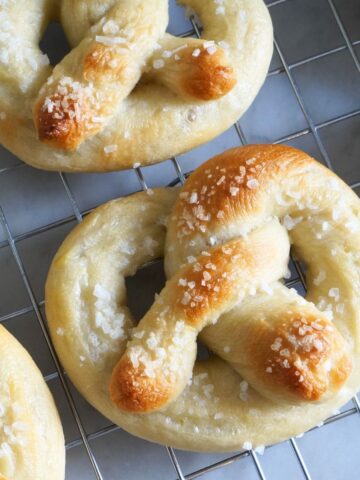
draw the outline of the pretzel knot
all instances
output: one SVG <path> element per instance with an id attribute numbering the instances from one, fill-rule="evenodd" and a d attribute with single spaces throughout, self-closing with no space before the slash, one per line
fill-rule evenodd
<path id="1" fill-rule="evenodd" d="M 168 22 L 168 0 L 90 0 L 64 0 L 60 2 L 33 0 L 25 2 L 21 22 L 32 27 L 18 32 L 18 2 L 7 0 L 0 3 L 0 17 L 4 26 L 0 36 L 0 67 L 3 91 L 0 97 L 0 111 L 2 115 L 1 141 L 25 161 L 44 168 L 67 170 L 109 170 L 132 167 L 135 162 L 148 163 L 163 160 L 201 143 L 221 132 L 234 122 L 249 105 L 263 82 L 271 56 L 271 23 L 266 9 L 261 0 L 223 0 L 220 7 L 216 1 L 182 0 L 183 4 L 199 13 L 204 23 L 204 38 L 177 38 L 165 32 Z M 39 49 L 38 44 L 47 22 L 60 18 L 73 49 L 52 71 L 46 58 Z"/>
<path id="2" fill-rule="evenodd" d="M 208 348 L 227 362 L 260 394 L 275 402 L 294 404 L 326 400 L 334 396 L 349 377 L 352 367 L 350 346 L 341 333 L 343 322 L 337 320 L 348 316 L 358 298 L 356 290 L 359 280 L 359 202 L 355 194 L 333 174 L 303 153 L 288 147 L 276 146 L 252 146 L 231 150 L 205 163 L 190 176 L 180 194 L 168 222 L 165 253 L 165 264 L 168 282 L 148 312 L 135 329 L 124 353 L 113 372 L 110 386 L 111 398 L 119 408 L 132 412 L 150 412 L 165 407 L 182 393 L 190 381 L 196 355 L 197 335 Z M 308 296 L 306 300 L 279 281 L 286 273 L 291 240 L 296 254 L 307 263 Z M 333 301 L 334 323 L 327 307 Z M 355 286 L 348 280 L 352 274 L 355 281 Z"/>

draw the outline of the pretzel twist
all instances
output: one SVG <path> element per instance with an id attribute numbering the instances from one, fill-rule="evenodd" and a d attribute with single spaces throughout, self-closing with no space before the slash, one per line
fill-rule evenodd
<path id="1" fill-rule="evenodd" d="M 344 339 L 325 313 L 278 284 L 268 288 L 271 298 L 258 300 L 257 308 L 252 315 L 237 321 L 236 315 L 227 313 L 237 307 L 240 312 L 242 303 L 256 290 L 280 279 L 285 274 L 289 252 L 288 236 L 279 222 L 291 214 L 292 224 L 307 240 L 303 249 L 305 258 L 319 244 L 313 232 L 317 219 L 332 217 L 336 197 L 347 205 L 353 196 L 329 173 L 303 155 L 288 148 L 271 146 L 259 148 L 255 146 L 230 151 L 205 163 L 187 181 L 169 220 L 165 261 L 167 274 L 170 279 L 161 294 L 135 330 L 145 334 L 140 338 L 135 334 L 114 371 L 110 388 L 113 401 L 122 409 L 138 412 L 147 412 L 162 408 L 179 396 L 191 378 L 196 354 L 196 337 L 201 332 L 201 340 L 214 352 L 228 362 L 259 392 L 274 401 L 295 403 L 325 399 L 343 385 L 351 372 L 351 359 Z M 345 222 L 355 226 L 356 234 L 347 244 L 357 250 L 359 215 L 357 201 L 354 208 L 346 211 L 328 227 L 329 231 L 324 256 L 334 241 L 341 244 L 344 240 L 339 233 Z M 172 339 L 177 336 L 182 338 L 173 345 Z M 183 326 L 179 336 L 179 325 Z"/>
<path id="2" fill-rule="evenodd" d="M 89 215 L 66 240 L 53 261 L 46 287 L 46 309 L 53 340 L 69 375 L 88 400 L 114 422 L 142 437 L 186 449 L 231 451 L 249 441 L 254 445 L 269 444 L 299 433 L 317 424 L 349 399 L 360 385 L 359 321 L 360 203 L 356 195 L 334 174 L 304 153 L 289 147 L 258 145 L 231 150 L 208 161 L 191 175 L 180 192 L 174 189 L 161 189 L 110 202 Z M 143 264 L 165 252 L 167 284 L 136 328 L 126 304 L 125 277 L 131 275 Z M 307 294 L 305 299 L 280 281 L 287 271 L 290 243 L 297 257 L 306 263 Z M 205 361 L 195 361 L 197 336 L 215 355 Z"/>
<path id="3" fill-rule="evenodd" d="M 15 2 L 7 0 L 0 5 L 0 17 L 4 27 L 0 35 L 0 107 L 1 119 L 0 140 L 19 157 L 36 166 L 53 170 L 98 171 L 132 167 L 135 162 L 154 163 L 192 147 L 224 130 L 247 108 L 262 83 L 271 55 L 271 26 L 268 14 L 261 0 L 223 0 L 227 16 L 216 14 L 218 6 L 214 1 L 183 0 L 184 5 L 194 8 L 204 20 L 204 39 L 177 38 L 165 33 L 168 22 L 168 0 L 106 0 L 102 2 L 79 0 L 35 0 Z M 73 49 L 52 71 L 38 45 L 47 23 L 60 18 Z M 27 26 L 19 31 L 19 20 Z M 213 119 L 223 111 L 224 119 Z"/>

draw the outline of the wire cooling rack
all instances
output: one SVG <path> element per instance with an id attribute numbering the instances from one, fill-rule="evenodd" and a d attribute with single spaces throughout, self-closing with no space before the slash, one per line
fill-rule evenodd
<path id="1" fill-rule="evenodd" d="M 85 402 L 71 385 L 57 357 L 48 334 L 44 312 L 43 288 L 47 270 L 52 257 L 63 238 L 93 207 L 109 199 L 158 185 L 182 183 L 188 172 L 211 156 L 227 148 L 251 142 L 287 143 L 306 150 L 336 172 L 356 191 L 360 193 L 359 133 L 360 129 L 360 0 L 278 0 L 267 3 L 275 26 L 274 56 L 266 82 L 254 104 L 235 126 L 210 143 L 184 155 L 155 166 L 102 175 L 90 174 L 69 175 L 41 172 L 26 166 L 2 148 L 0 157 L 0 320 L 28 349 L 41 369 L 57 403 L 64 426 L 67 451 L 67 467 L 66 480 L 79 479 L 192 479 L 202 476 L 207 479 L 333 479 L 337 480 L 359 478 L 360 405 L 357 397 L 319 426 L 303 436 L 265 449 L 263 455 L 253 450 L 225 455 L 201 454 L 177 451 L 146 442 L 130 435 L 109 422 Z M 199 36 L 200 28 L 193 19 L 186 19 L 181 9 L 170 0 L 171 13 L 170 32 L 182 36 Z M 49 34 L 53 57 L 63 55 L 65 42 L 61 32 L 55 26 Z M 293 262 L 290 284 L 305 292 L 306 287 L 301 267 Z M 144 270 L 135 280 L 140 283 L 156 277 L 161 284 L 159 269 L 155 272 Z"/>

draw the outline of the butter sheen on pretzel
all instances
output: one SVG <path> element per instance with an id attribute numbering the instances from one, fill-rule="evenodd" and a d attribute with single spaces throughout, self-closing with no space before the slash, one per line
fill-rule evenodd
<path id="1" fill-rule="evenodd" d="M 264 81 L 272 54 L 272 28 L 269 14 L 262 0 L 224 0 L 220 6 L 215 0 L 184 0 L 180 3 L 198 14 L 203 24 L 202 39 L 174 37 L 166 32 L 168 21 L 168 0 L 54 0 L 5 0 L 0 3 L 0 18 L 2 25 L 0 36 L 0 142 L 22 160 L 38 168 L 65 171 L 107 171 L 131 168 L 135 164 L 152 164 L 182 153 L 215 137 L 233 124 L 250 105 Z M 39 48 L 39 42 L 50 20 L 60 20 L 72 49 L 54 69 Z"/>
<path id="2" fill-rule="evenodd" d="M 50 328 L 56 348 L 72 380 L 87 399 L 106 416 L 130 432 L 145 438 L 184 449 L 210 451 L 230 451 L 251 443 L 255 446 L 271 444 L 300 433 L 317 424 L 346 402 L 358 390 L 360 382 L 359 358 L 360 202 L 352 190 L 333 173 L 301 151 L 286 146 L 256 145 L 229 150 L 206 162 L 190 176 L 181 190 L 166 188 L 141 193 L 107 203 L 94 211 L 65 239 L 53 262 L 46 285 L 46 305 Z M 168 282 L 136 328 L 126 302 L 125 277 L 131 275 L 145 263 L 164 254 Z M 285 287 L 281 280 L 287 273 L 290 245 L 299 259 L 306 263 L 307 294 L 305 300 L 295 290 Z M 195 361 L 197 335 L 213 354 L 207 361 Z"/>

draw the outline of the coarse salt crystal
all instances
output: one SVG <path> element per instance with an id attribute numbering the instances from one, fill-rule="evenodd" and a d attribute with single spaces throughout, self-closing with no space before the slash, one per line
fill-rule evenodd
<path id="1" fill-rule="evenodd" d="M 280 355 L 283 356 L 288 357 L 290 356 L 290 352 L 289 349 L 285 348 L 287 349 L 284 349 L 280 350 Z"/>
<path id="2" fill-rule="evenodd" d="M 210 384 L 203 386 L 203 391 L 205 395 L 207 398 L 211 398 L 211 395 L 214 390 L 214 385 Z"/>
<path id="3" fill-rule="evenodd" d="M 201 52 L 202 51 L 198 48 L 197 48 L 192 52 L 192 56 L 195 57 L 199 57 Z"/>
<path id="4" fill-rule="evenodd" d="M 214 46 L 211 46 L 207 48 L 206 49 L 209 54 L 209 55 L 213 55 L 217 50 L 217 47 L 213 45 Z"/>
<path id="5" fill-rule="evenodd" d="M 315 279 L 314 277 L 313 283 L 316 285 L 319 285 L 324 281 L 326 277 L 326 274 L 323 270 L 319 271 L 318 275 Z"/>
<path id="6" fill-rule="evenodd" d="M 203 277 L 205 281 L 207 281 L 211 280 L 211 276 L 209 272 L 205 271 L 203 273 Z"/>
<path id="7" fill-rule="evenodd" d="M 294 219 L 289 215 L 285 215 L 283 219 L 283 224 L 285 228 L 289 231 L 293 229 L 296 225 L 298 223 L 301 221 L 301 218 Z"/>
<path id="8" fill-rule="evenodd" d="M 196 192 L 192 192 L 190 196 L 189 203 L 192 204 L 196 203 L 198 200 L 198 196 Z"/>
<path id="9" fill-rule="evenodd" d="M 133 337 L 139 339 L 143 338 L 145 332 L 143 331 L 139 331 L 141 332 L 137 332 L 133 334 Z"/>
<path id="10" fill-rule="evenodd" d="M 339 288 L 331 288 L 328 293 L 329 297 L 335 299 L 335 301 L 338 301 L 340 297 L 339 290 Z"/>
<path id="11" fill-rule="evenodd" d="M 241 392 L 246 392 L 248 389 L 248 382 L 247 382 L 244 380 L 240 382 L 240 388 Z"/>
<path id="12" fill-rule="evenodd" d="M 224 414 L 221 412 L 219 412 L 215 414 L 214 417 L 215 420 L 219 420 L 224 418 Z"/>
<path id="13" fill-rule="evenodd" d="M 264 282 L 262 282 L 260 286 L 260 289 L 266 293 L 271 296 L 273 295 L 273 290 L 270 285 Z"/>
<path id="14" fill-rule="evenodd" d="M 325 221 L 324 221 L 321 226 L 323 231 L 328 231 L 330 229 L 330 225 L 329 222 Z"/>
<path id="15" fill-rule="evenodd" d="M 109 20 L 104 24 L 103 28 L 103 32 L 106 34 L 115 34 L 119 32 L 119 26 L 113 20 Z"/>
<path id="16" fill-rule="evenodd" d="M 273 351 L 279 351 L 281 346 L 282 340 L 280 337 L 277 337 L 274 342 L 270 347 Z"/>
<path id="17" fill-rule="evenodd" d="M 137 162 L 133 164 L 133 168 L 137 168 L 141 166 L 140 162 Z"/>
<path id="18" fill-rule="evenodd" d="M 352 233 L 356 231 L 358 227 L 356 221 L 352 219 L 352 220 L 349 221 L 345 223 L 345 227 Z"/>
<path id="19" fill-rule="evenodd" d="M 246 184 L 249 189 L 254 189 L 258 187 L 259 186 L 259 182 L 255 179 L 249 179 Z"/>
<path id="20" fill-rule="evenodd" d="M 105 45 L 109 46 L 126 43 L 128 41 L 124 38 L 120 37 L 116 37 L 100 36 L 99 35 L 95 37 L 95 40 L 99 43 L 105 44 Z"/>
<path id="21" fill-rule="evenodd" d="M 153 61 L 153 68 L 156 69 L 160 69 L 164 67 L 165 65 L 165 61 L 161 59 L 158 59 Z"/>
<path id="22" fill-rule="evenodd" d="M 281 363 L 283 367 L 288 369 L 289 367 L 290 369 L 290 365 L 287 359 L 285 359 L 285 361 L 284 359 L 282 363 Z"/>
<path id="23" fill-rule="evenodd" d="M 65 334 L 65 330 L 64 329 L 59 327 L 56 331 L 57 335 L 62 336 Z"/>
<path id="24" fill-rule="evenodd" d="M 215 11 L 216 15 L 225 15 L 225 8 L 222 6 L 218 6 Z"/>
<path id="25" fill-rule="evenodd" d="M 336 221 L 337 220 L 340 218 L 341 214 L 341 213 L 338 209 L 334 208 L 332 212 L 332 219 Z"/>
<path id="26" fill-rule="evenodd" d="M 239 190 L 239 188 L 237 187 L 231 186 L 230 189 L 230 193 L 232 196 L 236 196 L 238 194 Z"/>
<path id="27" fill-rule="evenodd" d="M 252 443 L 249 441 L 245 441 L 243 444 L 243 449 L 247 450 L 251 450 L 252 448 Z"/>
<path id="28" fill-rule="evenodd" d="M 106 154 L 113 153 L 116 151 L 117 151 L 117 145 L 108 145 L 104 147 L 104 151 Z"/>
<path id="29" fill-rule="evenodd" d="M 191 295 L 187 292 L 185 292 L 181 301 L 181 302 L 183 305 L 187 305 L 189 303 L 191 299 Z"/>
<path id="30" fill-rule="evenodd" d="M 344 313 L 345 305 L 342 303 L 340 303 L 336 305 L 335 311 L 340 314 Z"/>
<path id="31" fill-rule="evenodd" d="M 265 450 L 265 446 L 261 445 L 259 445 L 259 446 L 255 448 L 255 452 L 260 455 L 263 455 Z"/>
<path id="32" fill-rule="evenodd" d="M 111 298 L 110 292 L 101 285 L 102 284 L 97 283 L 94 288 L 93 293 L 93 295 L 97 298 L 105 301 L 109 301 Z"/>

